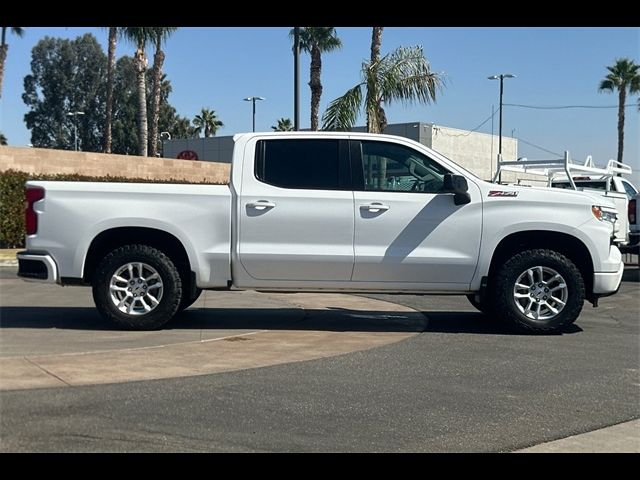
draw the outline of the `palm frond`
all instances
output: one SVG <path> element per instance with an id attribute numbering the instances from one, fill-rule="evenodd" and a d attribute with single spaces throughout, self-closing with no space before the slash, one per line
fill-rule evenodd
<path id="1" fill-rule="evenodd" d="M 356 122 L 362 103 L 362 83 L 350 89 L 342 96 L 335 99 L 330 103 L 322 117 L 323 126 L 322 130 L 343 131 L 349 130 Z"/>
<path id="2" fill-rule="evenodd" d="M 406 103 L 418 102 L 427 104 L 435 101 L 437 91 L 443 87 L 444 81 L 440 75 L 432 71 L 428 62 L 425 57 L 421 46 L 401 47 L 381 59 L 377 70 L 379 93 L 386 102 L 399 101 Z"/>
<path id="3" fill-rule="evenodd" d="M 323 52 L 327 52 L 338 49 L 342 46 L 341 40 L 337 36 L 335 27 L 301 27 L 299 32 L 300 50 L 310 53 L 314 46 L 316 46 Z M 295 29 L 291 29 L 289 36 L 292 41 L 294 40 Z"/>
<path id="4" fill-rule="evenodd" d="M 615 85 L 613 81 L 609 79 L 605 79 L 600 82 L 599 89 L 597 89 L 601 92 L 604 91 L 608 91 L 612 92 L 614 89 Z"/>
<path id="5" fill-rule="evenodd" d="M 155 27 L 123 27 L 123 36 L 138 47 L 143 50 L 147 43 L 155 38 Z"/>
<path id="6" fill-rule="evenodd" d="M 154 40 L 159 41 L 163 44 L 179 27 L 151 27 L 151 35 Z"/>

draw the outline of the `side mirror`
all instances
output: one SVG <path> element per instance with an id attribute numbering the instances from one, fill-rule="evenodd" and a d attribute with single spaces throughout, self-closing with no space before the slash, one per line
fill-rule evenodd
<path id="1" fill-rule="evenodd" d="M 455 174 L 445 174 L 443 188 L 443 192 L 448 193 L 454 193 L 454 203 L 457 205 L 470 204 L 471 198 L 468 192 L 468 184 L 466 179 L 464 176 Z"/>

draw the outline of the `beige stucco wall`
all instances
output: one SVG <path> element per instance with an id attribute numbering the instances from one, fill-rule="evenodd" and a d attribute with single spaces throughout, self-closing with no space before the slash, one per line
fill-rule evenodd
<path id="1" fill-rule="evenodd" d="M 94 176 L 120 176 L 130 178 L 143 178 L 163 180 L 175 179 L 197 182 L 228 183 L 230 173 L 230 165 L 221 163 L 193 161 L 120 155 L 35 148 L 0 146 L 0 172 L 10 169 L 33 173 L 53 174 L 60 173 L 73 173 Z"/>
<path id="2" fill-rule="evenodd" d="M 429 146 L 464 167 L 468 169 L 483 179 L 490 179 L 497 170 L 498 136 L 477 132 L 473 132 L 437 125 L 431 125 L 431 141 Z M 518 139 L 502 136 L 502 142 L 503 158 L 511 160 L 515 160 L 517 156 Z"/>

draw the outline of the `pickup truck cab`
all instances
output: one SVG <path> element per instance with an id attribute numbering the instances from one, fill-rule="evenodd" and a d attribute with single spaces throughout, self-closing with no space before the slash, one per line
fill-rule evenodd
<path id="1" fill-rule="evenodd" d="M 347 292 L 404 292 L 466 295 L 477 308 L 528 332 L 552 332 L 575 321 L 586 299 L 597 305 L 597 298 L 617 292 L 624 270 L 619 249 L 611 244 L 616 211 L 608 200 L 582 192 L 492 184 L 484 181 L 433 150 L 403 137 L 357 133 L 323 132 L 272 132 L 235 135 L 230 185 L 199 185 L 45 182 L 27 182 L 27 250 L 18 254 L 20 277 L 65 285 L 91 285 L 97 309 L 107 318 L 129 329 L 157 329 L 197 299 L 201 289 L 249 289 L 278 291 Z"/>

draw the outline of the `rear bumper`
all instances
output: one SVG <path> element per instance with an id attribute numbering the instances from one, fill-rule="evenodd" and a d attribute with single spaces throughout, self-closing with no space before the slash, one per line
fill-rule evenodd
<path id="1" fill-rule="evenodd" d="M 617 262 L 618 266 L 617 270 L 612 272 L 594 272 L 593 293 L 599 296 L 616 293 L 620 285 L 624 270 L 624 264 L 620 252 L 616 247 L 612 247 L 610 257 L 607 263 L 613 263 L 613 260 Z"/>
<path id="2" fill-rule="evenodd" d="M 37 253 L 32 253 L 28 251 L 23 251 L 16 254 L 19 263 L 18 276 L 27 281 L 50 283 L 59 283 L 59 277 L 57 265 L 51 256 L 47 254 Z"/>

